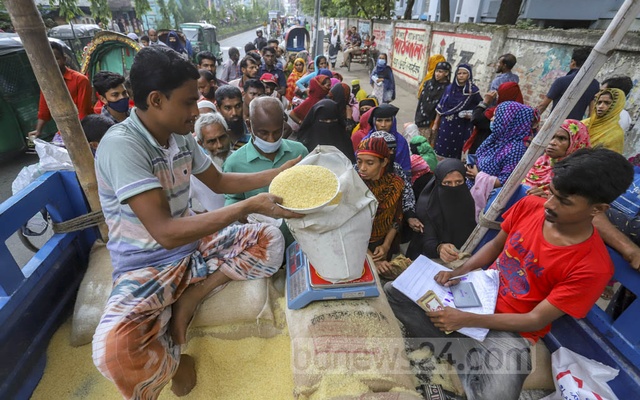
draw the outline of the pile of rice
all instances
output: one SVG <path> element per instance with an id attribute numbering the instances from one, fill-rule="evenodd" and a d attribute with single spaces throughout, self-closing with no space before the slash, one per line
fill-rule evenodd
<path id="1" fill-rule="evenodd" d="M 282 172 L 275 177 L 270 185 L 269 192 L 283 199 L 282 206 L 293 209 L 301 210 L 314 208 L 322 205 L 334 198 L 338 189 L 338 181 L 336 175 L 330 170 L 322 166 L 310 165 L 297 165 Z"/>

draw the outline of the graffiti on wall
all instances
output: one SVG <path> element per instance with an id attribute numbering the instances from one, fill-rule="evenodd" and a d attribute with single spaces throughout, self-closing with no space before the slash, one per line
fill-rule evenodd
<path id="1" fill-rule="evenodd" d="M 426 65 L 425 60 L 428 48 L 428 34 L 425 29 L 396 27 L 394 31 L 392 69 L 396 72 L 412 80 L 417 81 L 423 76 Z"/>
<path id="2" fill-rule="evenodd" d="M 491 38 L 487 36 L 481 36 L 469 34 L 463 34 L 433 31 L 430 50 L 430 54 L 442 54 L 454 68 L 459 64 L 463 63 L 471 65 L 473 69 L 474 80 L 479 87 L 486 87 L 490 83 L 489 80 L 492 76 L 492 71 L 486 67 L 486 63 L 489 58 L 489 49 L 491 42 Z"/>
<path id="3" fill-rule="evenodd" d="M 571 59 L 572 48 L 566 48 L 552 47 L 546 52 L 539 79 L 544 82 L 552 82 L 559 77 L 566 75 L 569 70 L 569 66 Z"/>
<path id="4" fill-rule="evenodd" d="M 375 38 L 376 46 L 380 53 L 385 53 L 388 55 L 388 59 L 391 60 L 392 36 L 392 26 L 389 24 L 380 24 L 374 23 L 373 34 Z"/>

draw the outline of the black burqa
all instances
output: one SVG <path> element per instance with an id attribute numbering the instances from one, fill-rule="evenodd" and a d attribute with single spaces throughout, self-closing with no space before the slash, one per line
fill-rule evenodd
<path id="1" fill-rule="evenodd" d="M 344 120 L 340 119 L 340 114 L 338 110 L 338 105 L 335 101 L 328 99 L 323 99 L 314 105 L 303 120 L 297 135 L 297 140 L 301 142 L 310 152 L 318 145 L 330 145 L 334 146 L 339 150 L 353 163 L 355 163 L 355 157 L 350 137 L 345 134 Z"/>
<path id="2" fill-rule="evenodd" d="M 443 186 L 442 182 L 449 173 L 457 170 L 464 177 L 466 172 L 463 163 L 456 159 L 445 159 L 437 164 L 434 177 L 425 187 L 417 200 L 416 209 L 417 217 L 425 226 L 423 233 L 414 232 L 406 254 L 412 261 L 422 254 L 430 258 L 438 258 L 437 246 L 444 243 L 451 243 L 458 249 L 463 245 L 475 227 L 475 203 L 466 184 L 454 187 Z"/>

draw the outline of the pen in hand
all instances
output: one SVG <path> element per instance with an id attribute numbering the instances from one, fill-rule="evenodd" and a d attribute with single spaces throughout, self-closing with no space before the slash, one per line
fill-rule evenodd
<path id="1" fill-rule="evenodd" d="M 449 278 L 447 281 L 448 282 L 455 280 L 460 279 L 469 275 L 469 273 L 467 273 L 457 276 Z"/>

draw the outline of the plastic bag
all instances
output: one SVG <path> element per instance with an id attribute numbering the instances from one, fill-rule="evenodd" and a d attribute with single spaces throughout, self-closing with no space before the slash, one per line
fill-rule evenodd
<path id="1" fill-rule="evenodd" d="M 24 167 L 12 183 L 12 194 L 14 195 L 34 181 L 43 174 L 48 171 L 65 170 L 75 170 L 66 149 L 58 146 L 53 145 L 40 139 L 35 139 L 34 142 L 36 151 L 39 158 L 39 163 Z"/>
<path id="2" fill-rule="evenodd" d="M 558 400 L 569 399 L 592 400 L 613 400 L 617 398 L 607 383 L 618 375 L 618 370 L 583 356 L 564 347 L 561 347 L 553 353 L 551 357 L 554 382 L 557 391 L 541 400 Z"/>
<path id="3" fill-rule="evenodd" d="M 331 282 L 348 281 L 361 277 L 371 234 L 373 220 L 377 210 L 377 200 L 359 176 L 346 156 L 333 146 L 319 145 L 298 164 L 303 165 L 319 165 L 328 168 L 339 177 L 341 191 L 339 204 L 327 206 L 319 211 L 298 219 L 289 219 L 285 220 L 291 232 L 320 276 Z"/>

